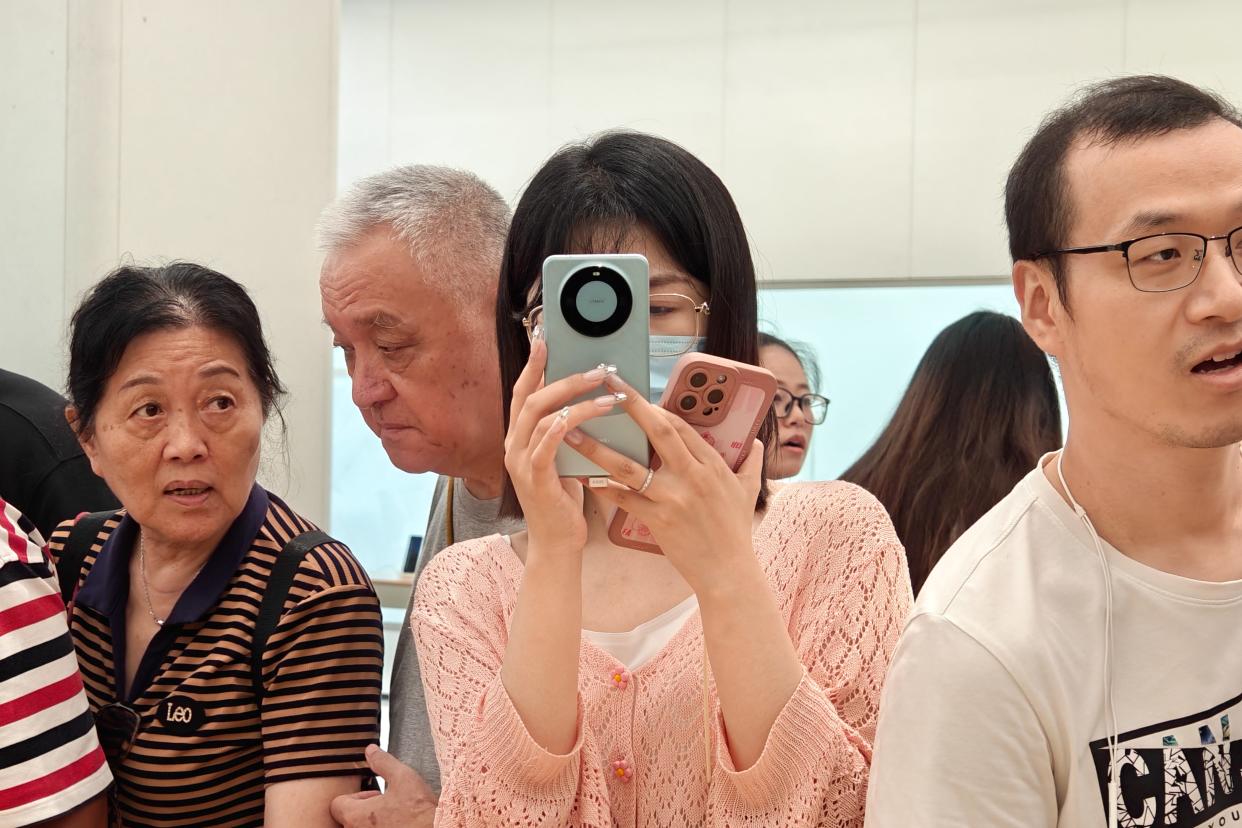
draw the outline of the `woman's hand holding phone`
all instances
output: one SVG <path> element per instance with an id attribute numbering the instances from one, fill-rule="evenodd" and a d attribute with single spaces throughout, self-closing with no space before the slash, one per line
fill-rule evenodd
<path id="1" fill-rule="evenodd" d="M 579 431 L 568 431 L 564 442 L 610 473 L 612 479 L 594 491 L 603 499 L 625 510 L 646 524 L 669 559 L 700 597 L 729 575 L 731 555 L 746 556 L 753 560 L 752 532 L 755 509 L 761 485 L 763 449 L 758 441 L 735 474 L 720 455 L 683 419 L 635 394 L 618 376 L 608 376 L 607 388 L 628 395 L 619 405 L 642 427 L 662 463 L 641 493 L 649 470 Z"/>
<path id="2" fill-rule="evenodd" d="M 619 400 L 615 392 L 605 391 L 599 397 L 572 405 L 569 401 L 602 385 L 608 373 L 603 367 L 562 379 L 545 386 L 543 379 L 547 358 L 546 343 L 537 338 L 532 344 L 528 362 L 514 386 L 509 428 L 505 440 L 505 466 L 523 509 L 527 525 L 530 549 L 542 555 L 578 555 L 586 543 L 587 529 L 583 511 L 582 484 L 576 479 L 559 477 L 555 465 L 556 450 L 569 430 L 594 417 L 610 413 Z"/>
<path id="3" fill-rule="evenodd" d="M 547 751 L 558 754 L 569 753 L 577 737 L 578 654 L 580 645 L 582 552 L 587 538 L 582 486 L 577 479 L 559 477 L 554 459 L 567 431 L 600 414 L 609 413 L 618 400 L 611 392 L 575 404 L 569 402 L 601 387 L 607 371 L 599 368 L 544 384 L 547 345 L 538 338 L 532 342 L 530 359 L 514 386 L 509 429 L 505 439 L 505 465 L 526 517 L 528 529 L 524 573 L 512 617 L 500 677 L 505 689 L 532 738 Z"/>

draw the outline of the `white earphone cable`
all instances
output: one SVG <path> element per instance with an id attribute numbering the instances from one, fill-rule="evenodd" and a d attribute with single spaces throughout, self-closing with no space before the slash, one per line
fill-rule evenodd
<path id="1" fill-rule="evenodd" d="M 1108 828 L 1117 828 L 1119 791 L 1117 746 L 1119 733 L 1113 689 L 1113 667 L 1112 662 L 1114 646 L 1112 581 L 1110 568 L 1103 544 L 1088 515 L 1074 497 L 1063 474 L 1062 463 L 1064 453 L 1063 449 L 1057 456 L 1056 469 L 1060 483 L 1073 510 L 1085 525 L 1093 541 L 1104 579 L 1105 603 L 1104 648 L 1104 671 L 1103 688 L 1106 722 L 1109 729 L 1107 736 L 1108 756 Z"/>

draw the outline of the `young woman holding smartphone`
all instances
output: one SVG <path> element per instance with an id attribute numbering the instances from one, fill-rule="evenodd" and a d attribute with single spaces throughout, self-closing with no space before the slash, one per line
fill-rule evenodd
<path id="1" fill-rule="evenodd" d="M 762 473 L 765 452 L 758 446 L 736 473 L 683 421 L 635 394 L 624 378 L 603 368 L 544 385 L 547 345 L 539 338 L 540 272 L 547 255 L 571 253 L 641 253 L 649 260 L 651 300 L 673 309 L 652 316 L 651 394 L 656 400 L 679 353 L 697 350 L 752 364 L 757 362 L 756 287 L 748 242 L 734 203 L 720 180 L 701 161 L 669 141 L 636 133 L 609 133 L 557 152 L 532 179 L 515 212 L 502 268 L 497 320 L 506 420 L 507 509 L 526 518 L 528 532 L 464 542 L 439 554 L 419 581 L 413 621 L 444 785 L 437 825 L 648 825 L 861 826 L 868 767 L 882 680 L 912 600 L 902 550 L 885 512 L 871 496 L 847 483 L 791 484 L 769 490 Z M 621 409 L 642 426 L 663 463 L 657 473 L 594 442 L 577 428 L 587 419 Z M 619 505 L 650 527 L 664 556 L 615 547 L 608 539 L 608 518 Z M 601 489 L 556 476 L 554 453 L 565 442 L 612 473 Z M 590 391 L 596 398 L 569 404 Z"/>

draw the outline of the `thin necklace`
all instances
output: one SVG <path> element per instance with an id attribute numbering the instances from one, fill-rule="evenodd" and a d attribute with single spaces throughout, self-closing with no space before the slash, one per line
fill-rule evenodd
<path id="1" fill-rule="evenodd" d="M 139 542 L 140 564 L 140 572 L 148 613 L 158 626 L 162 628 L 167 619 L 158 617 L 154 611 L 150 595 L 147 574 L 145 568 L 145 538 L 140 534 Z M 185 586 L 193 581 L 205 566 L 207 559 L 205 559 Z"/>

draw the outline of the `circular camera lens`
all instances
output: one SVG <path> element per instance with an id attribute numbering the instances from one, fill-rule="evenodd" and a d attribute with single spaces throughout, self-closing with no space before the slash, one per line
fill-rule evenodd
<path id="1" fill-rule="evenodd" d="M 633 297 L 627 281 L 621 273 L 607 266 L 587 264 L 566 276 L 559 297 L 559 305 L 564 319 L 571 329 L 585 336 L 596 338 L 608 336 L 621 329 L 629 318 L 633 307 Z"/>
<path id="2" fill-rule="evenodd" d="M 696 372 L 690 376 L 689 384 L 695 388 L 702 388 L 707 382 L 708 378 L 706 374 L 702 372 Z"/>
<path id="3" fill-rule="evenodd" d="M 616 291 L 609 285 L 602 281 L 593 281 L 585 283 L 576 295 L 576 307 L 582 317 L 593 323 L 598 323 L 606 320 L 616 312 L 618 301 Z"/>
<path id="4" fill-rule="evenodd" d="M 687 394 L 680 399 L 679 404 L 682 410 L 687 411 L 693 410 L 696 406 L 698 402 L 697 398 L 693 395 Z"/>
<path id="5" fill-rule="evenodd" d="M 707 401 L 712 404 L 717 404 L 721 402 L 725 395 L 722 389 L 716 388 L 712 388 L 705 396 Z"/>
<path id="6" fill-rule="evenodd" d="M 716 377 L 716 384 L 724 384 L 728 379 L 727 375 L 721 374 Z"/>

